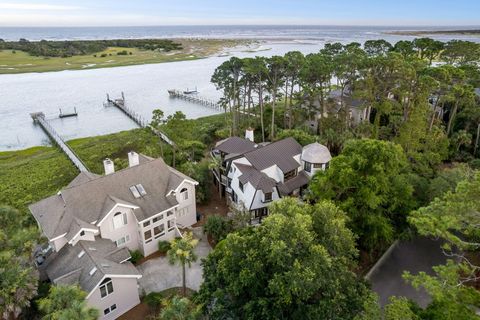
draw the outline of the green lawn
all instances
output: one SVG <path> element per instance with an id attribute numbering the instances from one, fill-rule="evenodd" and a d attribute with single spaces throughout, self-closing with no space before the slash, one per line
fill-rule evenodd
<path id="1" fill-rule="evenodd" d="M 81 70 L 99 68 L 168 62 L 198 59 L 219 53 L 222 49 L 235 46 L 243 43 L 246 41 L 234 40 L 187 40 L 178 40 L 182 44 L 183 50 L 178 51 L 166 52 L 147 50 L 142 50 L 135 48 L 127 48 L 113 47 L 101 52 L 89 55 L 82 55 L 65 58 L 57 57 L 39 57 L 31 56 L 25 52 L 8 50 L 0 50 L 0 74 L 24 73 L 29 72 L 42 72 L 68 70 Z M 117 55 L 117 53 L 125 50 L 129 53 L 126 55 Z"/>
<path id="2" fill-rule="evenodd" d="M 29 204 L 54 194 L 69 183 L 79 172 L 65 155 L 57 147 L 48 147 L 42 146 L 16 151 L 10 151 L 0 152 L 0 204 L 7 204 L 26 212 Z M 154 157 L 163 157 L 167 164 L 172 164 L 172 150 L 148 129 L 136 129 L 117 133 L 99 136 L 76 139 L 67 142 L 88 167 L 91 171 L 99 174 L 103 173 L 103 160 L 108 157 L 114 161 L 117 170 L 128 166 L 128 160 L 127 153 L 131 150 Z M 208 136 L 212 140 L 211 130 L 222 125 L 224 115 L 220 114 L 188 121 L 192 131 L 204 137 Z"/>

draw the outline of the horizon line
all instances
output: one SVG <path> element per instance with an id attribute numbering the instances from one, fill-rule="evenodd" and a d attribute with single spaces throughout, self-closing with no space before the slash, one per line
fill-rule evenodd
<path id="1" fill-rule="evenodd" d="M 462 28 L 460 27 L 469 28 L 480 28 L 480 24 L 454 25 L 451 24 L 447 25 L 429 24 L 421 25 L 401 25 L 403 24 L 393 25 L 357 24 L 162 24 L 153 24 L 151 25 L 96 25 L 74 26 L 56 25 L 48 26 L 40 25 L 36 26 L 22 25 L 8 25 L 4 26 L 0 25 L 0 28 L 103 28 L 134 28 L 157 27 L 231 27 L 243 27 L 247 26 L 254 27 L 307 27 L 406 27 L 410 28 L 423 27 L 443 27 L 450 28 L 448 27 Z"/>

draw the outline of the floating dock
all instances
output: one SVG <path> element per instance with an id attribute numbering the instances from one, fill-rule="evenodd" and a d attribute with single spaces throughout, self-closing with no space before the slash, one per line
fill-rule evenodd
<path id="1" fill-rule="evenodd" d="M 182 92 L 181 90 L 171 89 L 172 90 L 168 90 L 168 92 L 171 98 L 176 98 L 183 99 L 183 100 L 195 103 L 212 108 L 216 110 L 223 110 L 223 107 L 221 106 L 216 102 L 214 100 L 202 97 L 196 94 Z"/>
<path id="2" fill-rule="evenodd" d="M 68 157 L 77 168 L 82 172 L 87 172 L 89 171 L 86 166 L 76 154 L 64 141 L 61 137 L 54 129 L 45 118 L 45 114 L 42 112 L 37 112 L 30 114 L 35 123 L 38 123 L 50 138 Z"/>
<path id="3" fill-rule="evenodd" d="M 175 143 L 166 135 L 162 132 L 150 126 L 148 122 L 140 115 L 131 109 L 126 106 L 125 101 L 124 92 L 121 93 L 121 98 L 111 100 L 109 94 L 107 94 L 107 100 L 104 104 L 105 107 L 112 106 L 116 107 L 119 109 L 137 124 L 140 128 L 145 128 L 149 127 L 152 131 L 164 141 L 175 148 Z"/>
<path id="4" fill-rule="evenodd" d="M 79 115 L 78 114 L 75 106 L 74 108 L 74 112 L 68 113 L 63 113 L 61 108 L 59 108 L 59 118 L 71 117 L 75 117 Z"/>

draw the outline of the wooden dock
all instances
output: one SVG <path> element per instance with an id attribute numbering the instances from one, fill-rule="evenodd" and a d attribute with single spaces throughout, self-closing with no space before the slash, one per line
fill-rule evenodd
<path id="1" fill-rule="evenodd" d="M 107 100 L 105 104 L 104 102 L 104 106 L 114 106 L 118 108 L 119 109 L 131 119 L 140 127 L 144 128 L 148 126 L 148 122 L 140 115 L 133 110 L 127 107 L 125 103 L 125 99 L 123 91 L 121 94 L 121 98 L 111 100 L 109 94 L 107 94 Z"/>
<path id="2" fill-rule="evenodd" d="M 137 124 L 140 128 L 145 128 L 149 127 L 152 131 L 164 141 L 175 148 L 175 143 L 166 135 L 162 132 L 150 126 L 148 122 L 140 115 L 131 109 L 126 106 L 125 101 L 124 93 L 122 91 L 121 98 L 111 100 L 109 94 L 107 94 L 107 100 L 104 104 L 105 107 L 109 106 L 113 106 L 119 109 Z"/>
<path id="3" fill-rule="evenodd" d="M 50 138 L 68 157 L 77 168 L 82 172 L 87 172 L 89 171 L 86 166 L 76 154 L 64 141 L 61 137 L 54 129 L 45 118 L 44 112 L 37 112 L 30 114 L 35 123 L 38 123 Z"/>
<path id="4" fill-rule="evenodd" d="M 199 95 L 192 92 L 193 93 L 185 93 L 180 90 L 172 89 L 171 90 L 167 90 L 171 98 L 177 98 L 194 103 L 209 107 L 210 108 L 217 110 L 223 110 L 223 107 L 221 106 L 216 102 L 214 100 L 199 96 Z"/>

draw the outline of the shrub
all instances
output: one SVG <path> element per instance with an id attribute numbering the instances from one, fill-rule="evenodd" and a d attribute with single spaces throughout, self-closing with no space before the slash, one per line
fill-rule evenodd
<path id="1" fill-rule="evenodd" d="M 96 53 L 95 55 L 94 53 L 93 57 L 97 57 Z"/>
<path id="2" fill-rule="evenodd" d="M 117 55 L 126 55 L 129 53 L 125 50 L 124 50 L 117 52 Z"/>
<path id="3" fill-rule="evenodd" d="M 157 292 L 151 292 L 145 296 L 144 301 L 147 305 L 153 309 L 157 309 L 156 310 L 161 306 L 163 297 L 161 293 Z"/>
<path id="4" fill-rule="evenodd" d="M 107 57 L 107 54 L 106 53 L 102 53 L 100 57 Z"/>
<path id="5" fill-rule="evenodd" d="M 134 53 L 130 52 L 129 51 L 129 55 L 132 55 Z"/>
<path id="6" fill-rule="evenodd" d="M 166 241 L 160 241 L 158 244 L 158 249 L 161 253 L 165 253 L 169 250 L 171 246 L 170 242 Z"/>
<path id="7" fill-rule="evenodd" d="M 205 233 L 212 237 L 213 241 L 216 243 L 222 240 L 233 230 L 233 226 L 231 221 L 224 217 L 219 215 L 210 215 L 207 219 L 203 227 L 204 233 Z"/>
<path id="8" fill-rule="evenodd" d="M 135 264 L 143 258 L 143 257 L 142 253 L 138 250 L 133 250 L 135 251 L 130 251 L 131 258 L 130 261 L 134 264 Z"/>

